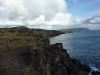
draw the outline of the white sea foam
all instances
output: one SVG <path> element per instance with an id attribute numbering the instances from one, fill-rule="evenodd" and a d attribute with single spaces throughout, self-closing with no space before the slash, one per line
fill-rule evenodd
<path id="1" fill-rule="evenodd" d="M 97 69 L 96 66 L 93 64 L 91 65 L 90 63 L 91 70 L 94 71 L 98 71 L 98 67 Z"/>
<path id="2" fill-rule="evenodd" d="M 91 72 L 90 71 L 89 75 L 93 75 L 90 73 L 93 71 L 98 71 L 98 69 L 94 64 L 90 64 Z"/>

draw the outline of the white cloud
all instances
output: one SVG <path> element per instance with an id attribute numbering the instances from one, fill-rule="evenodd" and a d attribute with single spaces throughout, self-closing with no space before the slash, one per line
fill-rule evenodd
<path id="1" fill-rule="evenodd" d="M 72 25 L 77 25 L 82 24 L 82 23 L 81 19 L 78 18 L 76 19 L 72 22 Z"/>
<path id="2" fill-rule="evenodd" d="M 4 26 L 5 25 L 9 26 L 10 25 L 23 25 L 21 21 L 11 21 L 5 20 L 7 21 L 0 21 L 0 25 Z"/>
<path id="3" fill-rule="evenodd" d="M 100 23 L 100 17 L 96 17 L 91 20 L 90 19 L 90 23 Z"/>
<path id="4" fill-rule="evenodd" d="M 30 19 L 25 21 L 24 24 L 31 25 L 41 25 L 45 24 L 46 20 L 45 22 L 45 16 L 44 15 L 40 15 L 40 16 L 32 20 L 30 20 Z"/>
<path id="5" fill-rule="evenodd" d="M 65 0 L 0 0 L 0 25 L 18 25 L 16 24 L 20 25 L 18 24 L 27 25 L 65 25 L 69 24 L 71 17 L 71 13 L 70 15 L 67 11 L 67 5 Z"/>
<path id="6" fill-rule="evenodd" d="M 92 27 L 92 29 L 94 25 L 93 24 L 100 24 L 100 15 L 93 16 L 92 14 L 91 18 L 87 18 L 83 20 L 79 18 L 73 21 L 72 20 L 72 16 L 73 18 L 72 14 L 68 13 L 67 10 L 67 2 L 64 0 L 0 0 L 0 27 L 10 26 L 14 26 L 25 25 L 29 27 L 37 27 L 37 26 L 41 28 L 45 28 L 46 27 L 48 29 L 56 29 L 58 28 L 59 30 L 61 26 L 61 28 L 80 27 Z M 78 1 L 80 0 L 69 0 L 69 2 L 76 3 L 80 2 Z M 94 27 L 96 28 L 97 25 Z M 54 26 L 55 25 L 57 26 Z M 54 27 L 56 28 L 53 28 Z"/>
<path id="7" fill-rule="evenodd" d="M 72 14 L 64 13 L 57 13 L 53 19 L 51 20 L 53 21 L 46 22 L 50 25 L 53 25 L 51 24 L 56 25 L 68 25 L 70 23 L 71 15 Z"/>

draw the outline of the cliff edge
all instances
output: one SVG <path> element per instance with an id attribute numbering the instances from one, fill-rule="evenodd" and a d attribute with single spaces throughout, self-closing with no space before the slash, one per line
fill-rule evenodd
<path id="1" fill-rule="evenodd" d="M 59 32 L 53 31 L 53 34 L 52 31 L 47 31 L 51 34 L 50 35 L 48 34 L 47 33 L 45 37 L 42 33 L 44 32 L 40 32 L 43 30 L 29 29 L 25 27 L 18 27 L 16 28 L 4 28 L 0 29 L 0 63 L 0 75 L 89 75 L 89 73 L 91 69 L 87 66 L 81 64 L 78 60 L 72 59 L 70 58 L 69 54 L 68 54 L 66 49 L 63 49 L 62 43 L 50 44 L 49 39 L 45 39 L 48 37 L 58 35 L 62 33 L 63 32 Z M 46 29 L 45 31 L 46 32 Z M 55 32 L 57 33 L 54 33 Z"/>

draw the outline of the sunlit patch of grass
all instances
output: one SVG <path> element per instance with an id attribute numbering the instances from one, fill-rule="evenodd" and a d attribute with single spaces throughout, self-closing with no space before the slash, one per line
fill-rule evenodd
<path id="1" fill-rule="evenodd" d="M 23 75 L 29 75 L 30 67 L 25 67 L 23 70 Z"/>

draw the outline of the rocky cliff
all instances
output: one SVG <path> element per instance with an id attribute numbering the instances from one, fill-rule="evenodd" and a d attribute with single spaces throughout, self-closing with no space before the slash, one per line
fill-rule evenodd
<path id="1" fill-rule="evenodd" d="M 61 32 L 59 32 L 53 31 L 53 34 L 52 31 L 47 31 L 47 32 L 45 31 L 46 34 L 44 34 L 44 31 L 40 30 L 29 29 L 24 27 L 13 28 L 1 29 L 0 30 L 0 75 L 89 75 L 90 69 L 89 67 L 81 64 L 78 60 L 72 59 L 70 58 L 69 54 L 68 54 L 66 49 L 63 49 L 62 43 L 50 44 L 49 39 L 46 39 L 46 37 L 48 37 L 58 35 L 58 33 L 61 34 Z M 43 36 L 46 35 L 45 37 Z M 47 34 L 48 33 L 50 34 Z"/>
<path id="2" fill-rule="evenodd" d="M 45 38 L 56 36 L 61 34 L 65 34 L 63 32 L 55 30 L 51 30 L 37 29 L 30 29 L 26 27 L 22 26 L 18 26 L 20 27 L 7 28 L 5 29 L 9 31 L 7 32 L 12 32 L 25 33 L 32 33 L 32 34 L 41 36 Z"/>

